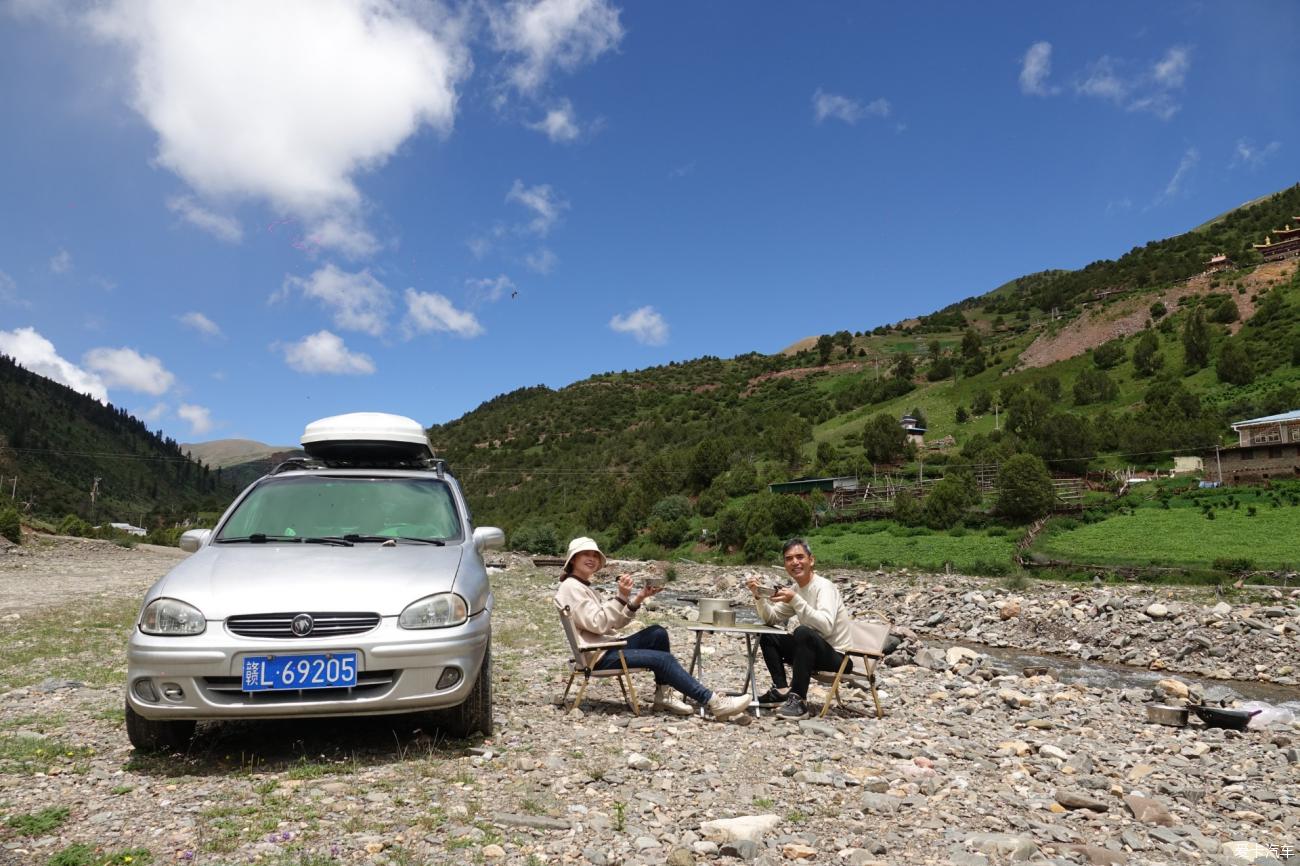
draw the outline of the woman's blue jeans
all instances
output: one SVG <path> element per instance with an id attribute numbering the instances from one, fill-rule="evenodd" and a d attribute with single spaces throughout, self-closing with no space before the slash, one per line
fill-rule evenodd
<path id="1" fill-rule="evenodd" d="M 702 705 L 710 700 L 714 694 L 686 671 L 670 651 L 668 633 L 662 626 L 653 625 L 626 637 L 627 645 L 622 651 L 628 666 L 646 668 L 654 672 L 656 684 L 670 686 L 688 698 Z M 593 668 L 597 669 L 614 669 L 620 666 L 617 650 L 609 650 Z"/>

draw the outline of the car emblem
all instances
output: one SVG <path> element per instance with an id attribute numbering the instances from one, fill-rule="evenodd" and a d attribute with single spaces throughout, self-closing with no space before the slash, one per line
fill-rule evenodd
<path id="1" fill-rule="evenodd" d="M 308 614 L 303 613 L 294 617 L 291 624 L 291 628 L 292 632 L 295 636 L 302 637 L 308 636 L 312 632 L 314 625 L 313 618 Z"/>

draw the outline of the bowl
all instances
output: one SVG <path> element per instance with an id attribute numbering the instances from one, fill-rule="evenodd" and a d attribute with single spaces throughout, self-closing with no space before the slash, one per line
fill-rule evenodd
<path id="1" fill-rule="evenodd" d="M 1186 707 L 1157 704 L 1147 704 L 1146 708 L 1148 722 L 1158 724 L 1176 727 L 1185 727 L 1188 723 L 1188 711 Z"/>
<path id="2" fill-rule="evenodd" d="M 659 575 L 646 575 L 644 578 L 644 586 L 647 588 L 660 588 L 666 586 L 666 577 Z"/>

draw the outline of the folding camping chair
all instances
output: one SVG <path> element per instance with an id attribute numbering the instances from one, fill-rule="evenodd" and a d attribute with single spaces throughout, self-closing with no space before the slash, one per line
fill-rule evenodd
<path id="1" fill-rule="evenodd" d="M 572 706 L 565 709 L 577 707 L 581 704 L 590 681 L 593 677 L 598 678 L 617 677 L 624 698 L 634 715 L 639 715 L 639 708 L 633 683 L 630 674 L 635 671 L 649 670 L 642 667 L 629 667 L 622 650 L 628 643 L 623 640 L 586 644 L 579 640 L 570 609 L 567 605 L 561 606 L 557 600 L 556 605 L 572 656 L 569 662 L 571 673 L 562 700 L 563 705 L 567 700 L 567 696 L 578 673 L 583 673 L 584 680 Z M 601 650 L 617 652 L 620 664 L 618 668 L 595 670 L 586 660 L 586 653 Z"/>
<path id="2" fill-rule="evenodd" d="M 813 675 L 818 682 L 829 684 L 830 688 L 819 717 L 825 717 L 833 701 L 846 711 L 840 691 L 841 684 L 845 683 L 870 692 L 874 703 L 877 720 L 883 717 L 876 685 L 876 668 L 884 656 L 885 644 L 890 632 L 890 626 L 885 616 L 877 610 L 867 610 L 866 614 L 873 618 L 869 621 L 854 620 L 850 622 L 850 647 L 845 651 L 843 660 L 837 671 L 816 671 Z M 855 668 L 849 672 L 845 670 L 852 658 Z"/>

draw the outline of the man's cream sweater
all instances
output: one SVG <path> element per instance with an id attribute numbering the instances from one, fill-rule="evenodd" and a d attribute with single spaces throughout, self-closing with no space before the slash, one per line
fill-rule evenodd
<path id="1" fill-rule="evenodd" d="M 785 622 L 789 631 L 800 625 L 806 625 L 817 631 L 836 651 L 843 652 L 850 647 L 850 617 L 842 602 L 838 589 L 832 582 L 815 574 L 805 587 L 794 585 L 795 595 L 790 603 L 774 603 L 763 597 L 756 598 L 755 605 L 760 619 L 765 623 L 774 626 Z M 788 623 L 793 617 L 794 623 Z"/>

